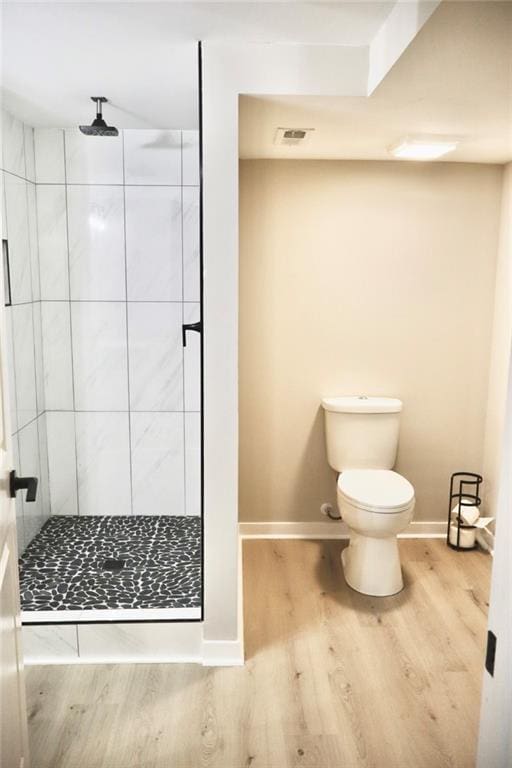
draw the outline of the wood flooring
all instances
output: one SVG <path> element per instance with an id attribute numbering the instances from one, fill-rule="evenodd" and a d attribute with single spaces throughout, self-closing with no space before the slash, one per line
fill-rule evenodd
<path id="1" fill-rule="evenodd" d="M 248 541 L 244 543 L 244 568 L 246 664 L 244 668 L 205 668 L 195 665 L 132 665 L 31 667 L 27 676 L 32 768 L 357 768 L 473 768 L 475 761 L 491 561 L 483 552 L 455 553 L 439 540 L 401 540 L 400 547 L 407 588 L 392 598 L 369 598 L 346 587 L 340 565 L 341 541 Z"/>

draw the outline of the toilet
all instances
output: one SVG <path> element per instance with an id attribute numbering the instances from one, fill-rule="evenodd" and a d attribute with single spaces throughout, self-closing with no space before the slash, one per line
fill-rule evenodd
<path id="1" fill-rule="evenodd" d="M 343 550 L 341 557 L 346 583 L 356 591 L 373 596 L 390 596 L 403 590 L 403 578 L 400 564 L 397 535 L 405 529 L 412 519 L 415 502 L 414 488 L 408 480 L 393 470 L 396 459 L 402 402 L 397 398 L 360 396 L 356 397 L 326 397 L 321 401 L 324 411 L 328 462 L 339 474 L 337 484 L 337 498 L 340 515 L 349 528 L 350 538 L 349 546 Z"/>

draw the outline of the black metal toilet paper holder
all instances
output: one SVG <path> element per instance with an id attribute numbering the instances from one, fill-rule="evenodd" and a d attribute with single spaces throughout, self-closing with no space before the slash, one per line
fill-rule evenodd
<path id="1" fill-rule="evenodd" d="M 460 545 L 461 529 L 473 529 L 477 526 L 472 526 L 461 521 L 460 514 L 460 508 L 466 506 L 473 506 L 480 507 L 481 503 L 480 490 L 480 486 L 483 481 L 483 477 L 477 473 L 467 472 L 457 472 L 451 475 L 446 542 L 449 547 L 457 551 L 470 551 L 477 548 L 477 543 L 470 547 Z M 456 523 L 457 529 L 456 543 L 450 542 L 450 529 L 454 522 Z M 455 521 L 452 519 L 452 510 L 454 505 L 458 505 L 459 512 L 456 516 Z"/>

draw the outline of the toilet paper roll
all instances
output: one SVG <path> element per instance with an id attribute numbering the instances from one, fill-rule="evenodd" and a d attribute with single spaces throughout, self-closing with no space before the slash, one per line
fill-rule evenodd
<path id="1" fill-rule="evenodd" d="M 474 503 L 470 504 L 466 503 L 458 503 L 452 510 L 452 515 L 455 517 L 460 516 L 462 522 L 468 525 L 474 525 L 480 516 L 479 508 Z M 467 499 L 468 502 L 473 500 Z"/>
<path id="2" fill-rule="evenodd" d="M 458 547 L 470 549 L 474 547 L 476 542 L 476 528 L 466 528 L 462 527 L 461 526 Z M 450 523 L 449 540 L 452 545 L 457 546 L 457 523 Z"/>

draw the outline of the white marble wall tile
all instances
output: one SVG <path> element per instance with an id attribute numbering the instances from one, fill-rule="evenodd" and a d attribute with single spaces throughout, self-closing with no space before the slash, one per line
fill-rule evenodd
<path id="1" fill-rule="evenodd" d="M 181 182 L 181 132 L 168 130 L 129 129 L 124 131 L 124 152 L 125 184 L 160 185 L 174 185 L 179 186 Z"/>
<path id="2" fill-rule="evenodd" d="M 162 622 L 157 624 L 135 623 L 82 624 L 78 625 L 80 657 L 83 662 L 114 663 L 147 660 L 166 662 L 200 663 L 203 657 L 202 636 L 193 622 Z M 173 767 L 173 762 L 167 761 L 168 768 Z"/>
<path id="3" fill-rule="evenodd" d="M 33 306 L 34 340 L 34 353 L 35 365 L 36 387 L 36 395 L 37 411 L 38 415 L 42 414 L 45 409 L 45 397 L 44 392 L 45 388 L 44 375 L 43 350 L 42 310 L 41 303 L 36 301 Z"/>
<path id="4" fill-rule="evenodd" d="M 8 235 L 7 221 L 6 206 L 5 183 L 5 175 L 3 171 L 0 171 L 1 191 L 1 211 L 0 232 L 2 239 L 7 239 Z"/>
<path id="5" fill-rule="evenodd" d="M 44 370 L 44 393 L 46 410 L 73 410 L 74 405 L 73 394 L 73 370 L 72 366 L 70 305 L 66 302 L 46 302 L 41 302 Z"/>
<path id="6" fill-rule="evenodd" d="M 20 519 L 16 518 L 16 532 L 17 546 L 18 554 L 20 555 L 24 552 L 25 546 L 25 538 L 23 521 L 23 517 L 21 515 Z"/>
<path id="7" fill-rule="evenodd" d="M 66 175 L 68 184 L 123 184 L 123 159 L 122 132 L 116 137 L 92 137 L 84 135 L 77 129 L 65 130 L 65 141 Z"/>
<path id="8" fill-rule="evenodd" d="M 24 625 L 22 631 L 22 637 L 23 651 L 25 663 L 61 663 L 65 661 L 73 662 L 78 656 L 77 625 Z"/>
<path id="9" fill-rule="evenodd" d="M 3 169 L 21 177 L 25 177 L 24 133 L 23 124 L 6 111 L 2 111 L 2 153 Z"/>
<path id="10" fill-rule="evenodd" d="M 182 137 L 183 167 L 183 186 L 198 186 L 200 182 L 199 151 L 199 131 L 195 130 L 191 131 L 183 131 Z"/>
<path id="11" fill-rule="evenodd" d="M 41 299 L 46 300 L 60 300 L 69 298 L 66 196 L 66 190 L 64 185 L 41 185 L 37 184 L 37 208 Z"/>
<path id="12" fill-rule="evenodd" d="M 24 304 L 12 307 L 12 320 L 15 378 L 16 386 L 17 428 L 20 429 L 37 416 L 36 386 L 34 344 L 33 311 L 33 304 Z"/>
<path id="13" fill-rule="evenodd" d="M 32 182 L 35 182 L 35 157 L 34 134 L 34 130 L 31 126 L 24 125 L 24 141 L 25 163 L 25 178 Z"/>
<path id="14" fill-rule="evenodd" d="M 185 301 L 200 301 L 200 232 L 199 187 L 183 187 L 183 194 L 183 297 Z"/>
<path id="15" fill-rule="evenodd" d="M 42 515 L 45 520 L 50 516 L 50 497 L 49 480 L 48 457 L 48 443 L 46 414 L 42 414 L 37 420 L 38 427 L 39 447 L 40 465 L 39 476 L 39 490 Z"/>
<path id="16" fill-rule="evenodd" d="M 181 189 L 174 187 L 126 186 L 126 240 L 128 299 L 134 301 L 182 301 L 182 289 Z"/>
<path id="17" fill-rule="evenodd" d="M 133 514 L 172 515 L 185 515 L 184 468 L 184 436 L 183 413 L 131 413 L 133 508 Z"/>
<path id="18" fill-rule="evenodd" d="M 184 350 L 184 407 L 186 411 L 199 411 L 201 407 L 200 396 L 201 377 L 200 334 L 193 332 L 187 332 L 187 344 Z M 183 322 L 187 324 L 198 322 L 200 319 L 200 307 L 199 303 L 189 303 L 183 305 Z"/>
<path id="19" fill-rule="evenodd" d="M 67 187 L 68 211 L 70 285 L 71 300 L 124 300 L 126 296 L 124 217 L 124 201 L 123 188 L 119 186 L 80 185 Z"/>
<path id="20" fill-rule="evenodd" d="M 66 412 L 47 412 L 46 421 L 48 440 L 48 460 L 50 493 L 51 515 L 78 515 L 77 493 L 75 434 L 75 413 Z"/>
<path id="21" fill-rule="evenodd" d="M 76 413 L 79 510 L 81 515 L 126 515 L 131 513 L 129 417 L 127 413 Z"/>
<path id="22" fill-rule="evenodd" d="M 126 308 L 125 303 L 94 302 L 72 303 L 72 342 L 74 373 L 75 405 L 77 410 L 96 410 L 115 411 L 128 410 Z"/>
<path id="23" fill-rule="evenodd" d="M 18 432 L 19 448 L 19 471 L 21 476 L 35 477 L 39 478 L 40 472 L 39 440 L 37 420 L 34 420 Z M 35 502 L 26 502 L 26 491 L 22 491 L 25 541 L 26 544 L 33 539 L 40 529 L 45 521 L 43 516 L 41 495 L 39 487 Z"/>
<path id="24" fill-rule="evenodd" d="M 155 303 L 128 303 L 130 386 L 131 411 L 175 411 L 183 409 L 183 389 L 181 332 L 182 316 L 181 304 Z"/>
<path id="25" fill-rule="evenodd" d="M 40 502 L 44 514 L 50 502 L 52 514 L 129 514 L 131 510 L 139 514 L 200 514 L 200 413 L 200 382 L 199 335 L 188 333 L 185 359 L 181 342 L 181 323 L 199 320 L 199 191 L 198 132 L 190 131 L 179 131 L 124 131 L 125 164 L 123 169 L 122 138 L 95 140 L 73 131 L 36 131 L 36 179 L 41 185 L 38 190 L 41 286 L 45 392 L 49 412 L 37 419 L 40 463 Z M 25 132 L 25 154 L 30 169 L 30 145 Z M 32 247 L 32 275 L 37 274 L 36 254 Z M 38 300 L 39 283 L 32 287 L 34 299 Z M 72 305 L 58 300 L 68 299 L 70 282 Z M 129 383 L 128 378 L 127 330 L 129 334 Z M 36 337 L 36 372 L 40 366 Z M 34 327 L 37 338 L 39 323 L 35 315 Z M 128 284 L 128 308 L 123 302 Z M 69 275 L 67 214 L 69 218 Z M 127 269 L 125 277 L 125 220 Z M 44 491 L 45 463 L 48 474 Z"/>
<path id="26" fill-rule="evenodd" d="M 13 310 L 12 306 L 4 308 L 5 328 L 6 350 L 6 358 L 8 362 L 8 391 L 10 410 L 10 429 L 12 435 L 18 430 L 18 422 L 16 396 L 15 361 L 14 355 L 12 322 Z"/>
<path id="27" fill-rule="evenodd" d="M 200 421 L 200 413 L 194 413 L 190 412 L 184 414 L 185 424 L 185 472 L 186 494 L 186 515 L 201 515 L 201 444 Z"/>
<path id="28" fill-rule="evenodd" d="M 5 180 L 6 208 L 8 227 L 9 256 L 12 303 L 18 303 L 32 301 L 32 293 L 29 232 L 27 190 L 28 182 L 8 173 L 4 174 Z"/>
<path id="29" fill-rule="evenodd" d="M 34 133 L 35 156 L 36 182 L 45 184 L 52 183 L 61 184 L 65 183 L 64 146 L 64 133 L 62 129 L 44 128 L 35 128 Z"/>
<path id="30" fill-rule="evenodd" d="M 40 278 L 39 255 L 38 239 L 37 216 L 36 189 L 36 185 L 30 182 L 27 186 L 27 203 L 28 219 L 31 271 L 32 301 L 40 301 Z"/>
<path id="31" fill-rule="evenodd" d="M 24 511 L 23 525 L 24 535 L 24 546 L 26 548 L 40 531 L 44 523 L 43 519 L 40 515 L 33 516 L 29 513 L 27 513 L 27 509 L 30 505 L 25 504 Z"/>

